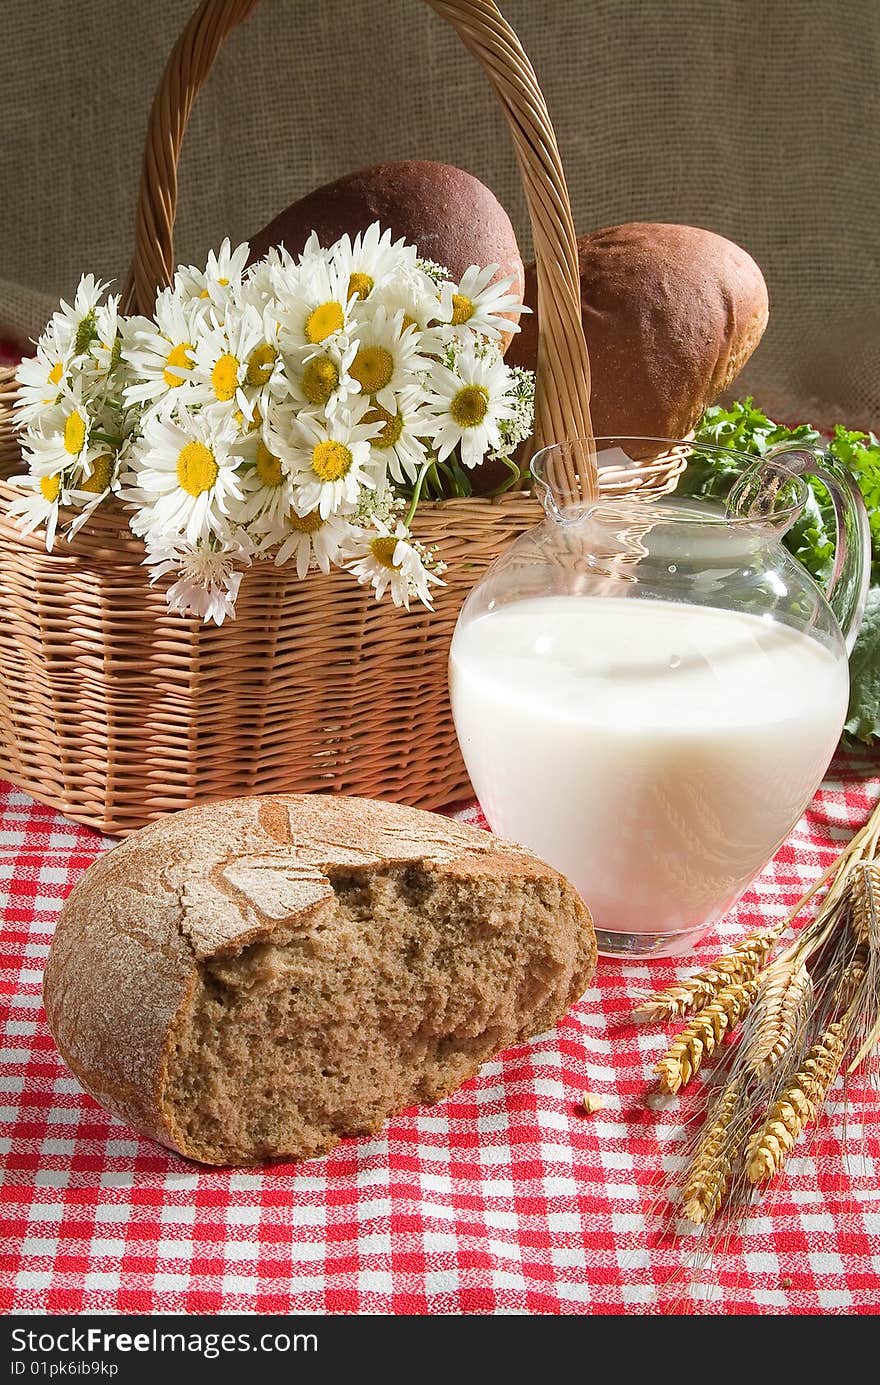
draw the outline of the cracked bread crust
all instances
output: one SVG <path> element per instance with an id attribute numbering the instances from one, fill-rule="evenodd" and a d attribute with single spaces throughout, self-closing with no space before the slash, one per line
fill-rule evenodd
<path id="1" fill-rule="evenodd" d="M 99 859 L 78 883 L 61 912 L 46 969 L 43 995 L 49 1024 L 63 1057 L 85 1087 L 105 1106 L 139 1131 L 204 1163 L 246 1163 L 269 1157 L 311 1158 L 359 1129 L 377 1130 L 385 1118 L 406 1106 L 446 1095 L 498 1050 L 548 1028 L 585 989 L 595 965 L 595 941 L 588 911 L 566 880 L 527 851 L 481 831 L 432 814 L 368 800 L 309 795 L 242 799 L 197 807 L 153 822 Z"/>

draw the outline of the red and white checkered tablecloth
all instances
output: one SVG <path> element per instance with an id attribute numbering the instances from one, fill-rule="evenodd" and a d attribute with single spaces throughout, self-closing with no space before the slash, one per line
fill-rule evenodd
<path id="1" fill-rule="evenodd" d="M 661 1313 L 880 1313 L 880 1101 L 858 1086 L 848 1120 L 849 1154 L 843 1157 L 840 1091 L 807 1153 L 791 1160 L 773 1195 L 752 1216 L 741 1237 L 683 1279 L 692 1256 L 669 1241 L 657 1181 L 676 1168 L 682 1108 L 654 1112 L 644 1104 L 652 1061 L 665 1044 L 663 1030 L 633 1027 L 629 1017 L 639 991 L 668 983 L 684 969 L 679 964 L 602 962 L 592 987 L 555 1030 L 488 1063 L 476 1078 L 437 1107 L 412 1110 L 392 1121 L 380 1138 L 350 1140 L 322 1160 L 238 1172 L 197 1168 L 127 1129 L 82 1092 L 57 1056 L 41 1009 L 40 979 L 58 909 L 78 876 L 108 843 L 0 784 L 0 888 L 5 896 L 0 979 L 4 1031 L 0 1053 L 0 1311 L 72 1312 Z M 880 759 L 864 756 L 841 759 L 802 823 L 751 892 L 699 952 L 701 960 L 765 920 L 780 917 L 866 818 L 880 789 Z M 585 1089 L 603 1096 L 605 1108 L 584 1120 L 575 1109 Z M 473 807 L 462 816 L 483 822 Z"/>

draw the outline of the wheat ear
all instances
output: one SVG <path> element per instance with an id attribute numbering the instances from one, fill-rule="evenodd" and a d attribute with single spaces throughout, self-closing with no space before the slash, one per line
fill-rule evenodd
<path id="1" fill-rule="evenodd" d="M 801 1029 L 812 997 L 813 989 L 812 978 L 805 964 L 794 957 L 781 959 L 771 964 L 763 973 L 760 993 L 753 1015 L 754 1026 L 748 1042 L 747 1060 L 749 1071 L 759 1075 L 766 1075 L 775 1067 Z"/>
<path id="2" fill-rule="evenodd" d="M 734 1122 L 741 1094 L 740 1083 L 734 1083 L 724 1091 L 713 1117 L 696 1147 L 681 1194 L 684 1217 L 699 1226 L 713 1219 L 719 1209 L 728 1189 L 741 1138 L 739 1124 Z"/>
<path id="3" fill-rule="evenodd" d="M 659 1023 L 697 1012 L 707 1006 L 719 992 L 735 982 L 748 982 L 759 972 L 782 930 L 781 924 L 750 934 L 727 953 L 717 956 L 707 968 L 686 979 L 652 995 L 640 1004 L 634 1015 L 635 1020 L 647 1023 Z"/>
<path id="4" fill-rule="evenodd" d="M 762 1128 L 750 1140 L 747 1162 L 747 1176 L 752 1184 L 768 1181 L 779 1171 L 806 1126 L 814 1121 L 842 1062 L 846 1038 L 847 1020 L 840 1020 L 830 1026 L 809 1051 L 802 1065 L 780 1096 L 769 1109 Z"/>
<path id="5" fill-rule="evenodd" d="M 880 945 L 880 866 L 864 862 L 858 862 L 850 870 L 849 888 L 852 901 L 852 927 L 855 940 L 858 945 L 867 947 Z"/>
<path id="6" fill-rule="evenodd" d="M 704 1058 L 710 1057 L 726 1033 L 736 1025 L 755 1000 L 759 982 L 753 978 L 746 981 L 738 981 L 719 990 L 711 1002 L 698 1013 L 678 1035 L 655 1066 L 654 1071 L 658 1073 L 662 1089 L 675 1094 L 692 1079 L 701 1066 Z"/>

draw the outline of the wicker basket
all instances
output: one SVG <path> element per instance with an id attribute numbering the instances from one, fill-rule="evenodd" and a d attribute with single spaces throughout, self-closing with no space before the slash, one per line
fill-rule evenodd
<path id="1" fill-rule="evenodd" d="M 312 574 L 303 583 L 284 568 L 262 563 L 244 575 L 234 621 L 217 628 L 167 611 L 162 587 L 151 588 L 123 509 L 104 505 L 72 541 L 47 554 L 40 532 L 24 538 L 5 512 L 16 490 L 0 478 L 0 774 L 72 818 L 113 834 L 127 833 L 160 814 L 203 800 L 274 791 L 327 791 L 371 795 L 432 808 L 468 794 L 469 783 L 457 749 L 446 688 L 446 658 L 457 614 L 468 591 L 506 544 L 540 517 L 535 502 L 523 493 L 421 506 L 416 524 L 420 539 L 441 544 L 448 571 L 433 614 L 378 604 L 346 574 Z M 535 240 L 541 313 L 536 441 L 589 436 L 589 365 L 582 332 L 574 230 L 555 137 L 533 72 L 515 36 L 491 0 L 428 0 L 481 63 L 507 115 L 526 189 Z M 226 35 L 253 10 L 257 0 L 202 0 L 171 55 L 150 115 L 137 218 L 135 252 L 123 306 L 146 313 L 175 269 L 172 244 L 179 150 L 193 102 Z M 9 374 L 0 383 L 0 477 L 7 478 L 23 467 L 10 416 L 13 388 Z M 615 479 L 620 488 L 669 489 L 682 465 L 677 457 Z"/>

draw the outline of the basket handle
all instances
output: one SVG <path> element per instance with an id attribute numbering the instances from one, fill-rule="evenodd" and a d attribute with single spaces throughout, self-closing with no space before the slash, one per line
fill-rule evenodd
<path id="1" fill-rule="evenodd" d="M 513 139 L 532 224 L 536 259 L 540 324 L 535 429 L 536 448 L 564 440 L 591 439 L 589 358 L 582 327 L 578 258 L 571 207 L 554 130 L 535 73 L 517 37 L 492 0 L 424 0 L 440 16 L 449 22 L 483 69 L 505 113 Z M 151 313 L 157 290 L 170 284 L 174 270 L 173 231 L 176 210 L 180 148 L 194 101 L 226 37 L 249 15 L 259 0 L 201 0 L 175 45 L 162 76 L 149 117 L 136 218 L 134 255 L 123 299 L 125 310 Z M 588 499 L 596 493 L 595 471 L 588 448 L 585 464 L 569 479 Z"/>

